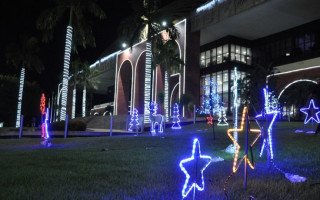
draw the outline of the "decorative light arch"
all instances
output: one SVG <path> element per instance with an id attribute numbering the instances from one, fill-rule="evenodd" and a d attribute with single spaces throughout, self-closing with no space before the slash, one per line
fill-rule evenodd
<path id="1" fill-rule="evenodd" d="M 319 83 L 313 80 L 307 79 L 299 79 L 301 80 L 297 80 L 290 83 L 283 88 L 278 97 L 279 100 L 281 96 L 286 89 L 292 85 L 299 82 L 310 82 L 316 84 L 317 84 Z"/>
<path id="2" fill-rule="evenodd" d="M 133 83 L 134 75 L 133 77 L 134 71 L 132 61 L 128 59 L 127 59 L 125 60 L 121 63 L 118 71 L 117 80 L 117 102 L 118 100 L 118 90 L 119 78 L 122 65 L 123 67 L 124 62 L 129 61 L 130 63 L 132 72 L 131 77 L 131 87 L 130 91 L 132 95 L 133 87 Z M 131 94 L 130 113 L 132 108 L 133 103 L 132 98 L 133 98 L 133 94 L 132 96 Z M 115 109 L 117 109 L 116 107 Z"/>

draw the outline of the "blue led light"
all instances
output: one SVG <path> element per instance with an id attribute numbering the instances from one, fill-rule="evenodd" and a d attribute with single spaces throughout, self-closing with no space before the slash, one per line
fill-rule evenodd
<path id="1" fill-rule="evenodd" d="M 50 138 L 50 136 L 48 132 L 48 120 L 49 112 L 49 108 L 46 109 L 45 118 L 45 123 L 44 121 L 45 126 L 45 130 L 44 139 L 46 139 L 46 140 Z"/>
<path id="2" fill-rule="evenodd" d="M 179 115 L 179 107 L 177 103 L 175 103 L 173 113 L 173 124 L 171 128 L 174 129 L 181 129 L 181 127 L 179 123 L 180 122 Z"/>
<path id="3" fill-rule="evenodd" d="M 301 108 L 300 111 L 304 113 L 305 115 L 306 113 L 306 117 L 304 121 L 304 124 L 306 124 L 311 121 L 313 120 L 314 121 L 317 123 L 320 123 L 319 115 L 320 113 L 319 107 L 316 107 L 314 103 L 314 101 L 312 98 L 309 103 L 309 107 L 307 108 Z M 312 109 L 311 107 L 312 104 Z M 308 115 L 311 114 L 310 116 Z M 312 111 L 314 112 L 311 112 Z"/>
<path id="4" fill-rule="evenodd" d="M 185 159 L 180 161 L 179 166 L 180 168 L 186 176 L 186 178 L 182 191 L 182 196 L 183 198 L 187 197 L 189 193 L 192 189 L 196 189 L 200 191 L 204 191 L 204 178 L 203 173 L 204 171 L 212 161 L 211 157 L 207 155 L 201 155 L 200 147 L 200 143 L 198 139 L 196 137 L 193 142 L 192 154 L 191 157 Z M 200 172 L 201 183 L 199 184 L 198 185 L 197 178 L 198 177 L 192 177 L 194 178 L 190 180 L 191 176 L 194 176 L 194 174 L 189 174 L 185 167 L 185 165 L 191 166 L 190 165 L 190 163 L 196 165 L 197 167 L 199 160 L 201 160 L 205 162 L 202 167 L 197 168 Z M 198 174 L 198 171 L 195 173 Z M 196 150 L 197 147 L 197 152 Z"/>
<path id="5" fill-rule="evenodd" d="M 278 104 L 276 103 L 270 103 L 270 96 L 268 91 L 264 88 L 263 90 L 264 94 L 264 102 L 265 100 L 264 107 L 265 105 L 264 113 L 266 118 L 270 117 L 271 115 L 272 119 L 271 121 L 268 125 L 267 133 L 268 137 L 264 139 L 260 153 L 260 157 L 261 157 L 266 146 L 267 145 L 268 145 L 270 153 L 270 158 L 272 159 L 274 158 L 272 140 L 272 128 L 276 118 L 279 113 L 279 111 L 278 106 L 274 106 L 273 104 Z M 264 116 L 263 115 L 262 113 L 258 115 L 257 114 L 256 118 L 260 118 Z M 271 100 L 274 100 L 274 98 L 271 98 Z"/>
<path id="6" fill-rule="evenodd" d="M 134 130 L 132 129 L 135 125 L 136 130 L 138 127 L 139 125 L 140 127 L 138 115 L 138 110 L 135 108 L 134 108 L 131 115 L 131 122 L 130 120 L 128 131 L 132 132 Z"/>

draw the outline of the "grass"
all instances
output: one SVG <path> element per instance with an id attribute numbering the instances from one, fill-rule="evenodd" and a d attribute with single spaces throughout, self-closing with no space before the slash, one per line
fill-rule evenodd
<path id="1" fill-rule="evenodd" d="M 216 127 L 216 140 L 213 140 L 211 127 L 205 124 L 183 125 L 183 129 L 178 131 L 166 130 L 166 134 L 154 137 L 146 134 L 138 137 L 129 136 L 109 137 L 69 138 L 55 138 L 51 140 L 53 146 L 49 148 L 40 145 L 41 139 L 30 138 L 16 139 L 0 139 L 0 199 L 167 199 L 181 199 L 181 190 L 185 180 L 185 176 L 178 166 L 180 160 L 191 155 L 193 138 L 198 137 L 201 144 L 201 152 L 208 155 L 223 157 L 225 161 L 213 163 L 204 171 L 205 183 L 205 191 L 196 193 L 197 199 L 226 199 L 223 190 L 224 182 L 231 172 L 233 157 L 223 151 L 231 142 L 226 133 L 226 128 Z M 284 171 L 306 177 L 306 182 L 293 184 L 280 173 L 272 167 L 268 168 L 265 156 L 261 158 L 257 157 L 259 144 L 255 146 L 254 151 L 256 166 L 255 170 L 248 169 L 248 190 L 243 190 L 243 164 L 237 173 L 231 178 L 227 185 L 228 192 L 230 199 L 248 199 L 250 195 L 259 199 L 320 199 L 320 184 L 313 184 L 320 182 L 320 136 L 294 133 L 294 129 L 300 127 L 302 123 L 286 122 L 276 123 L 273 137 L 275 157 L 275 164 Z M 239 140 L 243 141 L 243 134 L 240 134 Z M 193 199 L 191 195 L 187 199 Z M 108 148 L 107 152 L 102 150 Z"/>

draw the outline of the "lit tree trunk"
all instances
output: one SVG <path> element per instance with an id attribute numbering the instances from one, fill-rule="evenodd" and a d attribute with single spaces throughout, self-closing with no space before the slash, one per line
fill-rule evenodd
<path id="1" fill-rule="evenodd" d="M 86 85 L 84 85 L 83 91 L 82 106 L 82 117 L 85 117 L 86 115 Z"/>
<path id="2" fill-rule="evenodd" d="M 146 44 L 146 61 L 145 66 L 146 64 L 145 75 L 145 81 L 144 100 L 144 122 L 147 123 L 148 123 L 150 119 L 149 116 L 150 111 L 149 110 L 149 104 L 151 100 L 151 92 L 152 88 L 151 83 L 151 58 L 151 44 L 152 43 L 148 42 Z"/>
<path id="3" fill-rule="evenodd" d="M 166 69 L 165 73 L 164 84 L 164 103 L 165 113 L 166 119 L 164 120 L 169 121 L 169 115 L 171 107 L 170 109 L 169 106 L 169 79 L 168 72 Z"/>
<path id="4" fill-rule="evenodd" d="M 76 99 L 76 85 L 74 85 L 73 93 L 72 102 L 72 119 L 76 118 L 75 117 L 75 113 Z"/>
<path id="5" fill-rule="evenodd" d="M 65 45 L 64 64 L 63 74 L 62 91 L 61 112 L 60 113 L 60 120 L 65 120 L 66 116 L 67 95 L 68 91 L 68 84 L 69 68 L 71 52 L 72 36 L 72 32 L 73 30 L 71 26 L 68 26 L 67 28 L 66 41 Z"/>
<path id="6" fill-rule="evenodd" d="M 25 68 L 23 67 L 22 66 L 21 71 L 19 85 L 18 103 L 17 110 L 16 124 L 16 128 L 20 127 L 20 120 L 22 104 L 22 100 L 24 84 L 25 74 Z"/>

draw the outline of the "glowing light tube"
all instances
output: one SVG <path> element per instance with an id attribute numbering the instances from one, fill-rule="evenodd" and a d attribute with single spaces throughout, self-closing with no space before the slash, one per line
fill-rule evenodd
<path id="1" fill-rule="evenodd" d="M 20 127 L 20 121 L 21 113 L 22 103 L 23 91 L 24 85 L 25 73 L 25 69 L 24 67 L 22 68 L 21 69 L 20 77 L 19 86 L 18 103 L 17 108 L 16 125 L 16 128 Z"/>
<path id="2" fill-rule="evenodd" d="M 62 89 L 62 98 L 61 102 L 60 121 L 65 120 L 66 116 L 67 95 L 68 93 L 68 83 L 69 69 L 71 53 L 72 38 L 72 34 L 73 30 L 71 26 L 68 26 L 67 28 L 66 41 L 65 45 L 64 64 L 63 74 Z"/>

